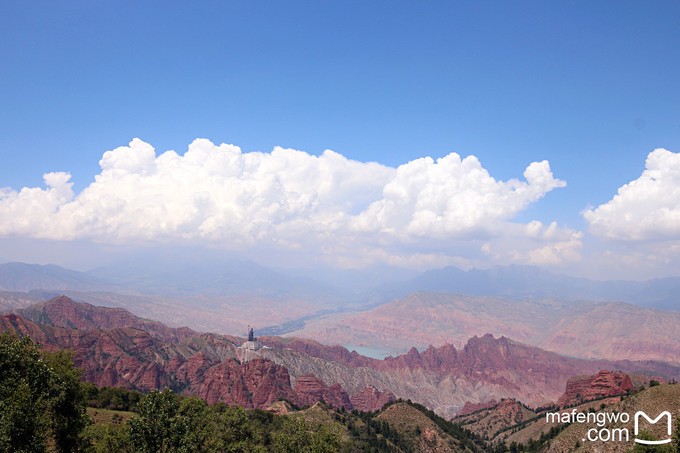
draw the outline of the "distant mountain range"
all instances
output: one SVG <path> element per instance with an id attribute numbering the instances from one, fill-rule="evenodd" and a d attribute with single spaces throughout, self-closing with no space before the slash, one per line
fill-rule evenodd
<path id="1" fill-rule="evenodd" d="M 132 292 L 166 297 L 243 295 L 267 298 L 295 298 L 305 300 L 316 299 L 321 306 L 355 305 L 359 302 L 378 304 L 419 291 L 426 291 L 485 296 L 499 296 L 515 298 L 554 298 L 568 300 L 621 301 L 654 308 L 677 309 L 680 305 L 680 276 L 642 281 L 598 281 L 552 273 L 537 267 L 516 265 L 496 266 L 486 270 L 475 269 L 464 271 L 452 266 L 424 272 L 414 277 L 414 272 L 397 268 L 379 267 L 359 271 L 318 269 L 314 270 L 276 270 L 246 260 L 225 259 L 211 262 L 171 262 L 155 265 L 144 263 L 128 263 L 98 268 L 88 272 L 79 272 L 52 265 L 13 263 L 0 264 L 0 291 L 60 290 Z"/>
<path id="2" fill-rule="evenodd" d="M 391 289 L 402 296 L 423 290 L 427 291 L 484 296 L 499 296 L 515 298 L 553 298 L 569 300 L 621 301 L 644 306 L 667 309 L 680 309 L 680 277 L 675 277 L 642 281 L 599 281 L 557 274 L 532 266 L 510 265 L 493 267 L 487 270 L 474 269 L 466 271 L 451 267 L 428 271 L 413 279 Z"/>
<path id="3" fill-rule="evenodd" d="M 107 281 L 143 294 L 178 297 L 192 296 L 217 297 L 229 295 L 242 295 L 265 298 L 286 299 L 294 298 L 307 300 L 316 299 L 322 304 L 332 303 L 336 304 L 348 294 L 324 283 L 304 276 L 292 276 L 260 265 L 250 260 L 224 259 L 218 261 L 206 262 L 189 262 L 177 261 L 154 265 L 142 262 L 97 268 L 85 274 L 103 281 Z"/>
<path id="4" fill-rule="evenodd" d="M 99 291 L 125 290 L 125 288 L 114 284 L 109 280 L 102 279 L 86 273 L 71 270 L 55 265 L 50 264 L 46 265 L 28 264 L 16 262 L 0 264 L 0 290 L 16 292 L 29 292 L 33 290 L 56 290 Z"/>
<path id="5" fill-rule="evenodd" d="M 337 330 L 339 326 L 326 321 L 354 316 L 359 312 L 366 313 L 366 320 L 382 306 L 420 291 L 486 297 L 501 297 L 511 300 L 503 310 L 517 313 L 520 324 L 523 316 L 532 316 L 519 310 L 529 300 L 547 300 L 564 305 L 571 301 L 586 301 L 560 312 L 568 319 L 574 319 L 577 306 L 597 306 L 606 301 L 623 301 L 641 306 L 677 310 L 680 305 L 680 278 L 657 279 L 642 282 L 628 281 L 602 282 L 556 274 L 531 266 L 500 266 L 485 270 L 463 271 L 454 267 L 428 271 L 414 277 L 412 272 L 386 267 L 355 271 L 338 271 L 335 276 L 327 270 L 274 270 L 250 261 L 221 258 L 209 263 L 194 259 L 183 260 L 174 257 L 155 265 L 145 261 L 121 264 L 86 272 L 79 272 L 52 265 L 10 263 L 0 264 L 0 311 L 6 311 L 63 294 L 75 299 L 112 307 L 123 307 L 172 326 L 187 325 L 193 329 L 226 333 L 244 332 L 247 324 L 256 325 L 261 333 L 280 335 L 302 331 L 322 341 L 329 341 L 334 336 L 330 330 L 321 335 L 311 331 L 322 325 L 333 329 L 345 340 L 335 339 L 331 341 L 359 346 L 353 339 L 376 332 L 369 330 L 362 333 L 354 329 L 351 336 Z M 569 340 L 574 346 L 559 345 L 559 338 L 537 342 L 527 332 L 516 336 L 511 328 L 493 332 L 507 334 L 525 341 L 565 353 L 581 355 L 588 347 L 601 353 L 606 342 L 586 344 L 582 338 Z M 400 339 L 405 345 L 425 346 L 443 341 L 462 341 L 470 335 L 487 332 L 448 326 L 447 337 L 420 336 L 414 331 Z M 560 322 L 565 338 L 580 336 L 577 328 L 558 318 L 551 318 L 551 328 Z M 645 344 L 659 344 L 656 328 L 651 328 L 652 337 L 639 339 Z M 627 315 L 616 319 L 634 326 L 644 321 Z M 608 305 L 607 313 L 630 310 L 622 306 Z M 602 329 L 592 325 L 587 317 L 577 321 L 582 325 L 588 325 L 598 332 Z M 410 323 L 412 315 L 402 309 L 401 316 Z M 629 325 L 623 324 L 624 331 L 616 337 L 625 337 Z M 379 345 L 379 341 L 362 341 L 367 345 Z M 586 335 L 596 341 L 596 334 L 591 332 Z M 658 355 L 672 345 L 668 344 L 659 350 Z M 536 328 L 543 333 L 547 329 L 541 325 Z M 634 354 L 641 354 L 644 348 L 639 348 Z M 415 313 L 414 321 L 422 315 Z M 354 328 L 363 322 L 359 319 Z"/>
<path id="6" fill-rule="evenodd" d="M 309 282 L 303 278 L 297 280 L 247 261 L 221 261 L 210 266 L 184 263 L 170 263 L 164 266 L 147 266 L 140 264 L 97 269 L 89 273 L 74 271 L 54 265 L 42 265 L 18 263 L 0 264 L 0 313 L 64 294 L 76 300 L 91 302 L 110 307 L 123 307 L 174 326 L 189 324 L 196 329 L 223 332 L 244 332 L 248 324 L 260 325 L 285 322 L 326 311 L 339 305 L 342 300 L 339 294 L 321 284 Z"/>

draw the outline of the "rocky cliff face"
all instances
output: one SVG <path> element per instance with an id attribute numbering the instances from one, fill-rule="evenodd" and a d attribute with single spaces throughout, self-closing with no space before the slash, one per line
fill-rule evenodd
<path id="1" fill-rule="evenodd" d="M 75 365 L 83 370 L 83 379 L 99 386 L 119 386 L 146 391 L 167 386 L 176 389 L 174 371 L 200 350 L 190 343 L 179 344 L 167 343 L 155 339 L 147 332 L 131 328 L 76 330 L 46 325 L 39 325 L 13 314 L 0 317 L 0 330 L 11 330 L 23 335 L 27 335 L 47 349 L 70 349 L 75 352 L 74 361 Z M 211 360 L 218 360 L 215 355 Z"/>
<path id="2" fill-rule="evenodd" d="M 314 357 L 332 361 L 355 367 L 376 367 L 383 361 L 360 355 L 355 351 L 350 352 L 344 347 L 337 345 L 332 346 L 323 344 L 313 340 L 297 338 L 288 339 L 279 337 L 260 337 L 259 341 L 268 346 L 280 349 L 287 349 Z"/>
<path id="3" fill-rule="evenodd" d="M 296 396 L 291 387 L 289 374 L 285 368 L 264 359 L 256 359 L 243 365 L 232 359 L 228 359 L 213 367 L 206 370 L 199 381 L 188 389 L 187 394 L 197 396 L 205 400 L 210 404 L 220 401 L 229 404 L 236 404 L 246 408 L 258 408 L 265 409 L 281 398 L 287 399 L 296 402 Z"/>
<path id="4" fill-rule="evenodd" d="M 629 375 L 619 372 L 612 372 L 607 370 L 603 370 L 594 375 L 574 377 L 570 378 L 567 382 L 565 393 L 559 399 L 557 403 L 558 407 L 563 407 L 575 405 L 584 402 L 605 397 L 615 396 L 625 394 L 630 391 L 633 387 L 631 379 Z"/>
<path id="5" fill-rule="evenodd" d="M 322 399 L 338 408 L 344 406 L 349 410 L 353 409 L 349 397 L 339 384 L 328 387 L 312 376 L 298 381 L 298 393 L 293 391 L 287 369 L 264 358 L 257 358 L 241 364 L 235 358 L 237 354 L 235 346 L 229 341 L 220 336 L 209 334 L 197 335 L 179 342 L 163 342 L 154 338 L 147 332 L 131 328 L 99 329 L 80 330 L 37 324 L 14 314 L 0 317 L 0 331 L 11 330 L 23 335 L 28 335 L 50 349 L 72 349 L 75 353 L 74 361 L 77 367 L 84 370 L 83 379 L 99 386 L 120 386 L 145 391 L 167 387 L 179 392 L 200 397 L 211 403 L 219 401 L 248 408 L 266 408 L 279 399 L 285 398 L 299 405 L 310 405 Z"/>
<path id="6" fill-rule="evenodd" d="M 371 386 L 369 386 L 360 392 L 352 396 L 350 400 L 353 408 L 365 412 L 370 412 L 382 409 L 383 406 L 388 403 L 396 400 L 395 395 L 389 390 L 382 392 Z"/>
<path id="7" fill-rule="evenodd" d="M 343 407 L 350 412 L 353 408 L 348 395 L 337 382 L 329 387 L 313 375 L 300 376 L 300 377 L 296 380 L 295 389 L 296 399 L 302 406 L 311 405 L 322 400 L 338 409 Z"/>
<path id="8" fill-rule="evenodd" d="M 348 351 L 340 346 L 326 346 L 311 340 L 260 339 L 267 344 L 278 345 L 275 349 L 259 351 L 256 353 L 286 367 L 294 380 L 303 375 L 313 374 L 328 386 L 337 382 L 353 397 L 368 386 L 391 391 L 396 397 L 420 402 L 444 417 L 453 417 L 468 402 L 487 401 L 491 399 L 514 398 L 534 407 L 556 401 L 562 393 L 569 377 L 586 373 L 592 374 L 603 368 L 613 368 L 631 372 L 647 369 L 659 369 L 670 375 L 678 374 L 680 369 L 671 365 L 656 363 L 615 362 L 600 360 L 583 360 L 564 356 L 512 341 L 504 337 L 495 338 L 491 335 L 471 338 L 461 350 L 447 344 L 438 348 L 430 347 L 421 352 L 414 348 L 405 354 L 380 360 L 367 358 Z"/>

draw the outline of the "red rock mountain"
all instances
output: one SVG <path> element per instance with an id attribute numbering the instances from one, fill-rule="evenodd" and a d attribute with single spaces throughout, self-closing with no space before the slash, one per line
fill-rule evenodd
<path id="1" fill-rule="evenodd" d="M 311 340 L 271 338 L 260 338 L 261 342 L 273 348 L 256 351 L 240 350 L 233 344 L 241 339 L 213 334 L 188 334 L 142 322 L 141 329 L 149 326 L 153 333 L 131 327 L 98 328 L 95 315 L 84 316 L 82 311 L 97 309 L 91 306 L 80 307 L 69 300 L 55 300 L 32 313 L 45 313 L 49 320 L 47 326 L 32 322 L 14 314 L 0 317 L 0 330 L 13 330 L 32 337 L 49 348 L 74 349 L 76 365 L 84 370 L 84 378 L 98 385 L 122 386 L 142 390 L 169 387 L 176 391 L 199 396 L 208 400 L 265 408 L 278 398 L 285 398 L 303 406 L 318 398 L 339 407 L 374 410 L 395 396 L 416 401 L 444 416 L 451 417 L 461 409 L 466 401 L 477 402 L 503 398 L 515 398 L 534 406 L 556 401 L 563 391 L 570 376 L 596 373 L 600 368 L 620 369 L 626 372 L 653 370 L 655 374 L 676 378 L 680 377 L 680 367 L 652 362 L 629 362 L 587 361 L 563 356 L 509 340 L 488 335 L 471 338 L 461 350 L 447 344 L 420 352 L 414 348 L 406 354 L 381 360 L 365 357 L 339 346 L 326 346 Z M 59 327 L 53 324 L 75 325 L 81 321 L 87 330 Z M 120 318 L 136 324 L 138 318 L 121 313 Z M 69 307 L 60 311 L 50 305 Z"/>
<path id="2" fill-rule="evenodd" d="M 60 297 L 27 309 L 28 313 L 45 324 L 38 324 L 13 313 L 0 318 L 0 331 L 8 330 L 29 336 L 49 349 L 70 349 L 75 352 L 74 363 L 84 371 L 83 379 L 99 386 L 120 386 L 145 391 L 167 387 L 202 398 L 211 403 L 218 401 L 250 408 L 266 408 L 279 399 L 285 398 L 301 406 L 311 405 L 322 399 L 338 408 L 343 407 L 350 411 L 353 407 L 348 395 L 337 382 L 329 387 L 312 375 L 298 377 L 294 391 L 286 368 L 261 357 L 241 364 L 236 359 L 238 353 L 232 338 L 211 334 L 199 334 L 186 328 L 174 329 L 152 321 L 142 320 L 122 309 L 110 309 L 77 303 L 65 297 Z M 57 325 L 79 325 L 78 329 L 61 327 Z M 98 323 L 116 328 L 97 328 Z"/>
<path id="3" fill-rule="evenodd" d="M 339 408 L 343 407 L 347 410 L 352 410 L 353 406 L 348 395 L 337 382 L 329 387 L 313 375 L 298 376 L 295 386 L 295 392 L 297 401 L 303 405 L 312 405 L 318 401 L 322 400 L 334 407 Z"/>
<path id="4" fill-rule="evenodd" d="M 567 381 L 565 393 L 561 396 L 557 402 L 558 407 L 566 407 L 601 398 L 615 396 L 625 394 L 632 390 L 633 386 L 630 376 L 620 372 L 612 372 L 605 369 L 594 375 L 573 377 Z"/>
<path id="5" fill-rule="evenodd" d="M 13 311 L 22 317 L 39 324 L 83 330 L 92 329 L 99 329 L 132 328 L 146 331 L 155 339 L 168 342 L 178 342 L 198 334 L 188 327 L 172 328 L 158 322 L 137 317 L 125 309 L 117 308 L 98 307 L 85 303 L 76 302 L 63 295 L 44 302 L 35 304 L 23 309 Z"/>
<path id="6" fill-rule="evenodd" d="M 48 349 L 70 349 L 75 352 L 74 363 L 84 371 L 83 379 L 99 386 L 121 386 L 146 391 L 167 386 L 173 387 L 173 371 L 195 354 L 208 349 L 212 352 L 205 360 L 214 365 L 227 357 L 234 357 L 233 344 L 218 337 L 205 334 L 185 340 L 182 344 L 166 342 L 153 338 L 148 332 L 127 327 L 123 328 L 78 330 L 33 323 L 15 314 L 0 317 L 0 330 L 12 330 L 22 335 L 28 335 Z"/>
<path id="7" fill-rule="evenodd" d="M 396 400 L 395 395 L 389 391 L 381 392 L 374 387 L 370 386 L 360 392 L 352 396 L 351 399 L 352 407 L 360 411 L 369 412 L 379 410 L 386 404 Z"/>
<path id="8" fill-rule="evenodd" d="M 441 378 L 452 375 L 463 376 L 479 381 L 511 387 L 535 385 L 537 389 L 544 388 L 546 383 L 579 374 L 578 370 L 590 369 L 595 372 L 609 365 L 632 372 L 644 370 L 647 365 L 660 370 L 666 375 L 672 375 L 680 369 L 672 365 L 647 361 L 643 362 L 595 360 L 583 360 L 564 356 L 510 340 L 504 337 L 494 338 L 490 333 L 480 337 L 470 338 L 461 350 L 447 343 L 437 348 L 431 346 L 421 352 L 414 348 L 405 354 L 380 360 L 366 357 L 340 346 L 326 346 L 312 340 L 302 339 L 283 340 L 279 338 L 266 337 L 259 339 L 265 344 L 275 347 L 288 349 L 322 359 L 341 363 L 355 368 L 368 367 L 377 370 L 401 374 L 407 374 L 420 371 L 433 374 Z"/>
<path id="9" fill-rule="evenodd" d="M 534 407 L 554 402 L 562 395 L 568 378 L 575 375 L 592 374 L 604 368 L 620 369 L 632 374 L 653 369 L 666 376 L 673 376 L 680 372 L 680 368 L 665 363 L 597 360 L 585 360 L 567 357 L 507 339 L 487 335 L 469 339 L 463 348 L 457 349 L 451 345 L 444 345 L 438 348 L 431 347 L 419 353 L 415 348 L 406 354 L 381 360 L 367 358 L 338 346 L 325 346 L 311 340 L 294 339 L 288 340 L 265 338 L 259 339 L 266 344 L 275 345 L 276 349 L 261 351 L 262 355 L 286 366 L 293 377 L 312 372 L 328 385 L 337 382 L 352 396 L 368 386 L 391 391 L 398 397 L 417 401 L 444 416 L 451 417 L 461 409 L 467 400 L 473 403 L 504 398 L 515 398 Z M 307 355 L 324 360 L 300 359 Z M 296 354 L 291 351 L 305 351 Z"/>
<path id="10" fill-rule="evenodd" d="M 230 404 L 237 404 L 243 407 L 267 408 L 282 397 L 296 402 L 295 394 L 291 388 L 289 375 L 285 367 L 275 364 L 268 360 L 262 359 L 256 359 L 242 365 L 233 360 L 226 360 L 215 366 L 208 368 L 201 377 L 194 373 L 190 375 L 194 378 L 199 377 L 198 381 L 185 393 L 196 396 L 205 400 L 210 404 L 220 401 Z"/>

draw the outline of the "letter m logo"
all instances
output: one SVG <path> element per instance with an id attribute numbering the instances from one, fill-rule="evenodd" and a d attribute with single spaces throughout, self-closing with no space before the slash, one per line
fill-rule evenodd
<path id="1" fill-rule="evenodd" d="M 667 419 L 667 432 L 668 438 L 663 440 L 654 441 L 635 438 L 635 442 L 638 443 L 648 445 L 657 445 L 669 443 L 671 442 L 671 432 L 672 428 L 671 423 L 671 416 L 670 412 L 666 411 L 662 412 L 657 418 L 651 419 L 646 413 L 642 411 L 637 411 L 634 416 L 634 435 L 637 436 L 639 431 L 639 421 L 640 417 L 644 417 L 650 424 L 655 424 L 663 418 L 666 417 Z"/>

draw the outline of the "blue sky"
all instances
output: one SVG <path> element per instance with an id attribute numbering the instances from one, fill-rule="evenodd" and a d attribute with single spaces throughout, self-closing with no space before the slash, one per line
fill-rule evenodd
<path id="1" fill-rule="evenodd" d="M 581 233 L 578 257 L 550 262 L 566 270 L 583 269 L 607 277 L 600 254 L 653 257 L 644 275 L 680 274 L 677 253 L 665 257 L 659 265 L 658 249 L 678 248 L 680 222 L 641 228 L 638 224 L 625 232 L 594 228 L 581 212 L 608 203 L 620 187 L 642 176 L 647 156 L 657 147 L 680 153 L 680 5 L 676 2 L 367 2 L 203 2 L 199 5 L 182 2 L 7 2 L 0 3 L 0 185 L 18 193 L 23 187 L 44 187 L 43 173 L 69 172 L 75 197 L 93 182 L 104 153 L 138 138 L 154 147 L 158 155 L 171 148 L 181 155 L 196 138 L 237 145 L 244 152 L 271 152 L 277 145 L 319 156 L 328 148 L 353 161 L 378 163 L 393 168 L 422 157 L 440 158 L 455 152 L 462 157 L 473 155 L 494 180 L 523 179 L 523 172 L 533 162 L 548 161 L 555 178 L 566 182 L 566 187 L 552 187 L 492 220 L 526 225 L 533 220 Z M 515 259 L 509 249 L 485 261 L 467 251 L 466 239 L 470 234 L 483 243 L 498 233 L 444 230 L 440 235 L 419 229 L 417 242 L 404 237 L 389 239 L 390 255 L 414 253 L 421 246 L 429 254 L 441 240 L 450 260 L 419 261 L 415 266 L 534 263 L 526 258 L 529 245 Z M 49 240 L 107 242 L 95 234 L 41 234 L 16 226 L 3 231 L 0 248 L 11 238 L 41 238 Z M 359 248 L 381 249 L 384 238 L 363 239 Z M 676 208 L 672 198 L 658 210 Z M 22 258 L 15 252 L 6 252 L 7 259 Z M 16 208 L 3 214 L 22 215 Z M 665 178 L 672 189 L 674 175 Z M 613 221 L 611 215 L 597 225 Z"/>

